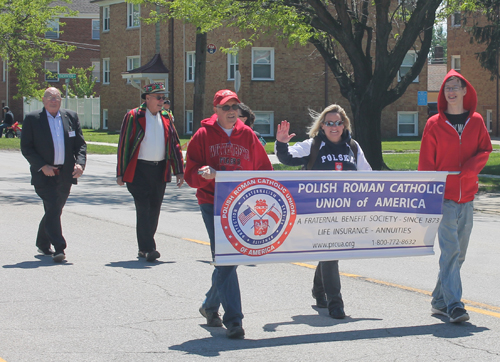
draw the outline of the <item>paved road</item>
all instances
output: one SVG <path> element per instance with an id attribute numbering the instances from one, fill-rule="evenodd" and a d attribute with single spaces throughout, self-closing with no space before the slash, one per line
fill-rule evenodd
<path id="1" fill-rule="evenodd" d="M 28 165 L 19 152 L 0 152 L 0 210 L 5 221 L 1 236 L 0 270 L 2 291 L 0 295 L 0 358 L 8 362 L 109 361 L 201 361 L 213 356 L 221 360 L 274 361 L 500 361 L 500 292 L 498 286 L 500 247 L 498 241 L 499 215 L 477 212 L 468 258 L 463 268 L 464 294 L 471 317 L 470 322 L 459 325 L 450 324 L 443 318 L 430 316 L 429 294 L 436 279 L 438 255 L 424 257 L 341 261 L 343 292 L 348 318 L 339 322 L 328 317 L 326 311 L 313 308 L 310 290 L 314 270 L 311 264 L 276 264 L 239 267 L 247 339 L 234 341 L 226 339 L 222 328 L 207 328 L 197 310 L 208 286 L 212 268 L 209 264 L 208 240 L 192 189 L 168 186 L 157 238 L 158 248 L 162 254 L 160 261 L 152 264 L 136 260 L 135 213 L 132 199 L 125 188 L 114 183 L 115 157 L 90 155 L 87 169 L 78 186 L 74 187 L 63 215 L 63 228 L 68 241 L 67 262 L 56 266 L 49 258 L 36 255 L 34 238 L 43 207 L 29 183 Z"/>

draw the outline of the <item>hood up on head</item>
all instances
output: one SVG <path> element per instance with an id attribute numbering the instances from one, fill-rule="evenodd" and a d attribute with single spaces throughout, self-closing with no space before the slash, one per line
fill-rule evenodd
<path id="1" fill-rule="evenodd" d="M 464 80 L 466 84 L 467 90 L 463 100 L 463 105 L 464 109 L 469 111 L 471 116 L 476 110 L 477 104 L 477 94 L 474 88 L 461 74 L 456 71 L 452 69 L 447 74 L 442 84 L 439 92 L 438 101 L 438 109 L 439 113 L 443 119 L 446 119 L 444 112 L 446 111 L 448 102 L 447 101 L 444 92 L 446 82 L 450 77 L 454 76 Z"/>

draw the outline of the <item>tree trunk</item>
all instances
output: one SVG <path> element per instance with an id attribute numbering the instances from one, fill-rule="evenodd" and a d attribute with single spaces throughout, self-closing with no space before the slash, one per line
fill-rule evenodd
<path id="1" fill-rule="evenodd" d="M 206 65 L 207 33 L 197 33 L 196 36 L 195 69 L 194 89 L 193 112 L 193 134 L 200 128 L 201 120 L 204 119 L 205 91 Z"/>
<path id="2" fill-rule="evenodd" d="M 365 155 L 373 170 L 382 170 L 385 166 L 382 156 L 381 137 L 381 116 L 382 110 L 379 105 L 372 99 L 356 104 L 351 103 L 351 108 L 353 113 L 354 133 L 354 138 L 360 145 Z"/>

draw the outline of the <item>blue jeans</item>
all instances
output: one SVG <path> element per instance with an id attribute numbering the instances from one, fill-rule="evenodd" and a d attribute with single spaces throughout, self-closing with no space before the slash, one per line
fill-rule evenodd
<path id="1" fill-rule="evenodd" d="M 221 303 L 224 309 L 223 323 L 228 328 L 235 324 L 241 325 L 243 317 L 241 303 L 241 298 L 237 273 L 236 266 L 215 266 L 212 276 L 212 286 L 206 294 L 206 298 L 202 305 L 205 310 L 209 312 L 218 312 Z M 213 204 L 201 204 L 200 207 L 203 219 L 209 236 L 211 249 L 213 259 L 215 254 L 215 233 Z"/>
<path id="2" fill-rule="evenodd" d="M 438 229 L 438 234 L 439 244 L 441 251 L 439 262 L 440 269 L 436 286 L 432 294 L 433 298 L 431 303 L 434 308 L 441 309 L 446 308 L 449 315 L 452 311 L 456 307 L 464 308 L 464 304 L 461 302 L 462 292 L 462 286 L 460 274 L 460 270 L 465 258 L 466 253 L 473 224 L 473 202 L 459 204 L 453 201 L 445 199 L 443 205 L 443 217 Z"/>

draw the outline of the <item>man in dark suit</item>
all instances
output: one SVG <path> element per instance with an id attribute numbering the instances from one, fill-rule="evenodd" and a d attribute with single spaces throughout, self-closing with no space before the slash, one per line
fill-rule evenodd
<path id="1" fill-rule="evenodd" d="M 60 91 L 56 88 L 52 87 L 45 90 L 43 99 L 44 109 L 30 113 L 24 118 L 21 142 L 21 149 L 24 156 L 29 161 L 32 178 L 31 182 L 44 205 L 45 214 L 40 223 L 36 243 L 39 252 L 45 255 L 52 256 L 55 262 L 62 262 L 65 258 L 66 242 L 62 234 L 61 219 L 62 210 L 69 195 L 72 184 L 77 184 L 76 179 L 82 175 L 86 162 L 86 147 L 77 114 L 71 110 L 60 109 L 62 99 Z M 55 251 L 50 248 L 53 244 Z"/>

